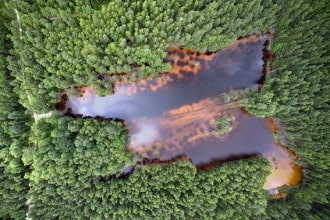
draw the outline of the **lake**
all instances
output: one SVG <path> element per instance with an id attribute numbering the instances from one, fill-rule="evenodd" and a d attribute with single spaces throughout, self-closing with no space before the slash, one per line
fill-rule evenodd
<path id="1" fill-rule="evenodd" d="M 301 167 L 296 164 L 298 157 L 286 147 L 274 141 L 273 134 L 277 133 L 276 124 L 272 119 L 259 118 L 249 114 L 235 101 L 225 101 L 221 95 L 236 90 L 240 90 L 248 88 L 258 90 L 265 79 L 265 72 L 268 35 L 253 35 L 240 39 L 228 46 L 213 53 L 208 52 L 202 54 L 187 48 L 176 47 L 169 49 L 167 59 L 172 65 L 171 72 L 160 74 L 159 77 L 140 80 L 136 82 L 119 81 L 114 84 L 114 94 L 102 97 L 98 96 L 93 88 L 87 86 L 79 88 L 80 96 L 69 97 L 64 93 L 61 101 L 62 111 L 68 114 L 84 117 L 98 117 L 123 120 L 129 131 L 130 136 L 128 148 L 137 154 L 141 159 L 146 158 L 150 160 L 166 161 L 183 156 L 190 159 L 200 170 L 208 169 L 224 162 L 254 157 L 260 155 L 266 156 L 272 166 L 271 174 L 265 182 L 264 189 L 270 189 L 285 185 L 297 186 L 302 176 Z M 219 119 L 226 119 L 228 128 L 224 132 L 219 132 L 223 125 L 219 125 Z"/>

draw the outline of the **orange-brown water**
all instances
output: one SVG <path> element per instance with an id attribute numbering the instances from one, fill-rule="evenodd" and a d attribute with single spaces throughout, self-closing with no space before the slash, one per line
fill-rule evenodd
<path id="1" fill-rule="evenodd" d="M 273 140 L 273 135 L 278 129 L 276 123 L 270 119 L 259 118 L 245 113 L 236 102 L 224 104 L 219 95 L 234 89 L 257 88 L 264 77 L 265 45 L 269 36 L 265 35 L 252 35 L 252 36 L 240 39 L 227 47 L 215 53 L 209 53 L 201 54 L 185 48 L 169 48 L 167 60 L 172 63 L 172 70 L 156 78 L 147 79 L 132 83 L 120 81 L 115 84 L 115 94 L 103 97 L 98 97 L 92 87 L 85 87 L 81 89 L 82 93 L 80 97 L 67 97 L 63 94 L 59 109 L 78 115 L 86 116 L 123 119 L 130 132 L 129 148 L 141 157 L 156 161 L 169 161 L 173 158 L 183 155 L 191 160 L 200 170 L 213 167 L 209 164 L 216 164 L 227 161 L 263 155 L 269 160 L 272 166 L 271 174 L 265 182 L 264 189 L 269 189 L 284 185 L 297 185 L 301 178 L 301 168 L 295 163 L 297 159 L 293 152 Z M 230 118 L 230 128 L 223 135 L 216 132 L 217 125 L 216 121 L 221 115 Z"/>

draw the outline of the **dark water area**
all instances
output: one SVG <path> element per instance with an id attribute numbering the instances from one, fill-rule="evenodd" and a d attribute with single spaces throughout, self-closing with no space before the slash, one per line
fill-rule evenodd
<path id="1" fill-rule="evenodd" d="M 277 156 L 277 164 L 281 164 L 281 157 L 287 160 L 282 170 L 288 170 L 291 166 L 290 153 L 276 144 L 273 139 L 274 132 L 269 126 L 269 121 L 248 114 L 235 102 L 224 104 L 219 95 L 230 91 L 248 88 L 258 88 L 265 78 L 265 68 L 269 53 L 266 47 L 269 35 L 252 35 L 240 39 L 228 46 L 214 53 L 208 53 L 202 54 L 186 48 L 170 48 L 168 52 L 167 61 L 172 63 L 172 70 L 156 78 L 147 79 L 136 82 L 126 82 L 120 81 L 115 84 L 114 94 L 102 97 L 98 96 L 93 88 L 89 87 L 80 88 L 81 95 L 77 97 L 69 97 L 63 92 L 62 99 L 58 104 L 58 109 L 71 116 L 89 117 L 121 120 L 129 130 L 130 138 L 128 148 L 141 158 L 137 165 L 169 163 L 174 160 L 181 159 L 190 160 L 200 170 L 209 169 L 224 162 L 254 157 L 258 155 L 263 155 L 272 163 Z M 217 120 L 220 116 L 230 118 L 230 127 L 228 131 L 222 134 L 217 133 Z M 265 185 L 267 189 L 290 183 L 286 181 L 279 181 L 274 176 L 272 180 L 275 184 L 269 182 Z M 124 171 L 124 178 L 135 169 L 131 167 L 129 172 Z M 102 181 L 113 178 L 113 176 L 102 177 Z M 276 167 L 274 171 L 278 172 L 282 168 Z M 280 174 L 280 178 L 287 178 Z"/>
<path id="2" fill-rule="evenodd" d="M 267 152 L 273 143 L 273 137 L 271 132 L 267 128 L 265 120 L 251 116 L 243 115 L 244 113 L 240 112 L 236 119 L 238 124 L 236 128 L 232 130 L 226 138 L 221 140 L 217 134 L 211 135 L 206 138 L 201 138 L 195 141 L 191 145 L 189 142 L 183 147 L 186 154 L 189 155 L 195 165 L 200 166 L 206 165 L 212 161 L 231 161 L 241 157 L 244 158 L 263 154 Z"/>
<path id="3" fill-rule="evenodd" d="M 223 162 L 265 154 L 272 147 L 273 141 L 273 134 L 268 128 L 267 122 L 263 119 L 248 115 L 242 110 L 234 105 L 221 105 L 215 102 L 207 106 L 206 101 L 202 101 L 191 110 L 184 112 L 169 112 L 160 117 L 153 119 L 144 119 L 128 125 L 130 132 L 130 143 L 129 147 L 143 158 L 158 158 L 163 161 L 169 160 L 179 155 L 187 155 L 198 168 L 214 162 Z M 216 132 L 216 126 L 215 122 L 217 118 L 225 115 L 231 117 L 231 129 L 226 134 L 221 135 Z"/>

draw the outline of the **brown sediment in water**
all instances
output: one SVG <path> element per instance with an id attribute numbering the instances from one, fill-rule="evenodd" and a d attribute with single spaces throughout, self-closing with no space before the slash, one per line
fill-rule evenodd
<path id="1" fill-rule="evenodd" d="M 302 167 L 297 164 L 297 158 L 295 153 L 279 143 L 275 143 L 271 150 L 264 154 L 264 155 L 268 160 L 272 166 L 271 169 L 271 174 L 267 178 L 263 188 L 266 189 L 270 189 L 286 185 L 290 186 L 294 186 L 298 185 L 302 178 Z"/>
<path id="2" fill-rule="evenodd" d="M 273 118 L 269 117 L 270 118 L 265 118 L 265 119 L 267 123 L 267 125 L 269 129 L 272 133 L 277 134 L 279 130 L 279 127 L 275 120 Z"/>
<path id="3" fill-rule="evenodd" d="M 133 84 L 126 81 L 120 81 L 115 83 L 115 93 L 121 93 L 131 95 L 146 91 L 150 91 L 155 92 L 160 89 L 164 89 L 168 85 L 177 81 L 182 81 L 182 83 L 188 81 L 192 82 L 194 78 L 196 82 L 201 80 L 200 75 L 203 75 L 203 71 L 208 71 L 212 73 L 219 72 L 218 76 L 214 77 L 216 81 L 219 81 L 219 77 L 227 77 L 232 75 L 236 75 L 236 71 L 229 67 L 231 66 L 235 66 L 235 64 L 244 65 L 248 68 L 251 68 L 243 62 L 249 62 L 249 57 L 252 57 L 251 62 L 255 61 L 256 51 L 260 51 L 260 57 L 263 62 L 261 66 L 261 70 L 256 70 L 259 76 L 255 79 L 255 73 L 252 79 L 256 81 L 251 82 L 251 79 L 245 80 L 240 79 L 242 85 L 241 88 L 251 87 L 253 85 L 260 85 L 265 78 L 266 72 L 264 66 L 264 64 L 270 61 L 268 57 L 269 51 L 265 46 L 271 36 L 267 35 L 260 35 L 254 34 L 247 37 L 244 37 L 220 50 L 213 52 L 199 53 L 188 48 L 178 47 L 173 47 L 168 49 L 168 54 L 165 60 L 171 63 L 172 66 L 171 71 L 162 74 L 156 78 L 149 78 L 137 81 Z M 243 57 L 246 56 L 242 63 L 239 57 Z M 220 88 L 224 87 L 224 85 L 217 87 Z M 219 93 L 224 92 L 220 90 Z"/>
<path id="4" fill-rule="evenodd" d="M 277 133 L 278 128 L 275 122 L 270 119 L 258 118 L 246 113 L 236 102 L 222 103 L 219 94 L 235 89 L 258 88 L 265 78 L 269 57 L 267 43 L 269 39 L 269 35 L 252 35 L 240 39 L 232 44 L 214 53 L 207 52 L 202 54 L 186 48 L 170 48 L 166 60 L 172 64 L 172 70 L 156 78 L 150 78 L 133 82 L 120 81 L 115 83 L 113 95 L 99 97 L 92 87 L 83 87 L 79 88 L 80 97 L 69 97 L 63 92 L 62 99 L 58 106 L 58 110 L 81 117 L 92 117 L 120 119 L 124 122 L 129 130 L 130 136 L 128 148 L 140 156 L 141 160 L 139 165 L 166 164 L 178 159 L 187 159 L 192 161 L 199 171 L 212 168 L 224 162 L 254 157 L 258 155 L 264 155 L 273 166 L 272 173 L 267 179 L 264 188 L 268 189 L 280 186 L 280 184 L 293 185 L 301 180 L 295 160 L 289 156 L 293 153 L 285 149 L 273 140 L 273 133 Z M 229 131 L 221 135 L 216 132 L 216 120 L 223 115 L 231 119 Z M 298 172 L 294 177 L 289 173 L 285 173 L 281 170 L 288 170 L 289 168 Z"/>
<path id="5" fill-rule="evenodd" d="M 238 122 L 236 119 L 239 113 L 238 109 L 237 111 L 238 103 L 218 104 L 218 100 L 215 98 L 206 98 L 190 105 L 186 105 L 164 112 L 162 116 L 154 119 L 151 123 L 156 124 L 160 131 L 157 137 L 157 141 L 153 141 L 149 143 L 145 143 L 142 149 L 139 142 L 131 138 L 130 149 L 131 149 L 137 152 L 142 152 L 150 150 L 153 146 L 167 146 L 167 151 L 170 152 L 174 148 L 177 152 L 180 148 L 183 152 L 189 148 L 193 147 L 196 141 L 202 138 L 214 137 L 224 141 L 230 133 L 230 131 L 238 126 Z M 231 129 L 224 135 L 220 135 L 216 133 L 216 119 L 224 115 L 229 115 L 232 119 Z M 169 152 L 166 156 L 169 158 L 173 156 L 171 156 Z M 133 123 L 137 124 L 140 122 L 134 122 Z"/>
<path id="6" fill-rule="evenodd" d="M 274 143 L 271 149 L 262 156 L 266 157 L 271 165 L 271 173 L 266 179 L 265 183 L 263 187 L 264 189 L 268 190 L 280 187 L 284 185 L 291 186 L 297 186 L 300 182 L 303 175 L 302 168 L 304 168 L 297 163 L 299 159 L 298 155 L 287 147 L 276 140 L 274 140 Z M 277 134 L 279 131 L 279 126 L 273 118 L 266 118 L 268 127 L 273 134 Z M 286 197 L 287 193 L 283 192 L 284 191 L 279 191 L 279 193 L 271 196 L 273 199 L 277 199 Z"/>
<path id="7" fill-rule="evenodd" d="M 55 108 L 60 111 L 64 111 L 66 109 L 66 105 L 68 101 L 68 97 L 64 90 L 62 92 L 61 90 L 60 102 L 56 103 Z"/>

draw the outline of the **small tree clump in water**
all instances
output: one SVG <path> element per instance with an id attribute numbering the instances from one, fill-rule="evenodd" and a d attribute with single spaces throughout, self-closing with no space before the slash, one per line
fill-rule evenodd
<path id="1" fill-rule="evenodd" d="M 230 131 L 231 125 L 231 117 L 229 116 L 220 116 L 216 121 L 216 130 L 215 128 L 216 133 L 220 134 L 221 135 L 222 135 Z"/>

